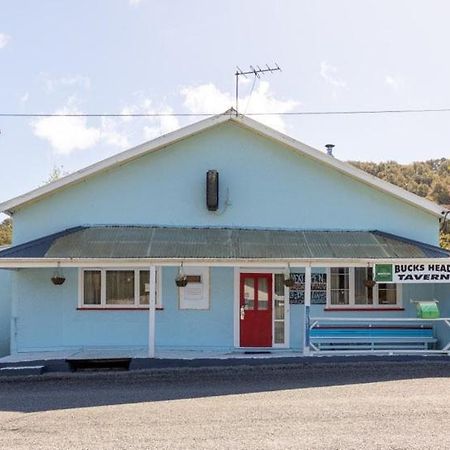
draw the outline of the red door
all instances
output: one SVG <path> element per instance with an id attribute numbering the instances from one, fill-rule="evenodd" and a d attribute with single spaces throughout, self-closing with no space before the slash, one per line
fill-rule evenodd
<path id="1" fill-rule="evenodd" d="M 240 280 L 240 347 L 272 347 L 272 274 L 248 273 L 241 273 Z"/>

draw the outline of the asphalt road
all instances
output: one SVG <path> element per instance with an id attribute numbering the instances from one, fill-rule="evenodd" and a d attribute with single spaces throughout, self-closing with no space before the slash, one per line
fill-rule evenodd
<path id="1" fill-rule="evenodd" d="M 0 449 L 57 448 L 84 449 L 160 448 L 175 449 L 225 448 L 236 449 L 286 448 L 369 449 L 450 449 L 450 363 L 450 362 L 376 362 L 304 365 L 287 367 L 221 369 L 93 374 L 50 375 L 20 381 L 0 380 Z"/>

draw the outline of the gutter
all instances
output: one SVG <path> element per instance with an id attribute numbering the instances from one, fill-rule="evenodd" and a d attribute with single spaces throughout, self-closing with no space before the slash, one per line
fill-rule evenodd
<path id="1" fill-rule="evenodd" d="M 104 268 L 147 267 L 151 265 L 166 266 L 180 266 L 183 262 L 184 266 L 235 267 L 237 266 L 275 268 L 299 267 L 309 266 L 314 267 L 351 267 L 372 266 L 376 264 L 409 264 L 413 263 L 450 265 L 450 256 L 443 258 L 398 258 L 394 259 L 384 258 L 327 258 L 305 259 L 292 258 L 286 259 L 258 258 L 250 259 L 190 258 L 0 258 L 0 269 L 45 268 L 63 267 L 68 268 Z"/>

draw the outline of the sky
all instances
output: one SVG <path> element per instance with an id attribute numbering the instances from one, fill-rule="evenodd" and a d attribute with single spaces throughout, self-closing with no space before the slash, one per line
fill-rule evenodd
<path id="1" fill-rule="evenodd" d="M 279 64 L 283 71 L 256 79 L 241 79 L 240 113 L 427 108 L 450 108 L 449 2 L 433 0 L 226 0 L 0 0 L 0 113 L 220 113 L 234 105 L 234 73 L 237 66 L 245 70 L 251 65 Z M 0 202 L 19 195 L 43 184 L 56 166 L 69 173 L 136 145 L 200 119 L 193 117 L 131 118 L 0 118 Z M 334 152 L 338 159 L 372 161 L 396 160 L 402 163 L 450 156 L 450 112 L 429 114 L 329 116 L 265 116 L 254 118 L 321 150 L 328 142 L 336 145 Z"/>

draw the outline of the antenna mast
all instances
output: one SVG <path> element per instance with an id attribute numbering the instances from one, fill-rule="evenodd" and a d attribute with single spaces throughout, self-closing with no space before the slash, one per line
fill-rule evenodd
<path id="1" fill-rule="evenodd" d="M 271 72 L 281 71 L 281 69 L 276 62 L 273 68 L 266 64 L 266 68 L 260 68 L 257 64 L 256 68 L 250 65 L 250 70 L 244 71 L 237 66 L 235 74 L 235 104 L 236 116 L 238 116 L 239 96 L 239 77 L 243 75 L 246 79 L 248 75 L 253 75 L 257 78 L 260 78 L 261 74 L 265 74 L 268 72 L 273 73 Z"/>

